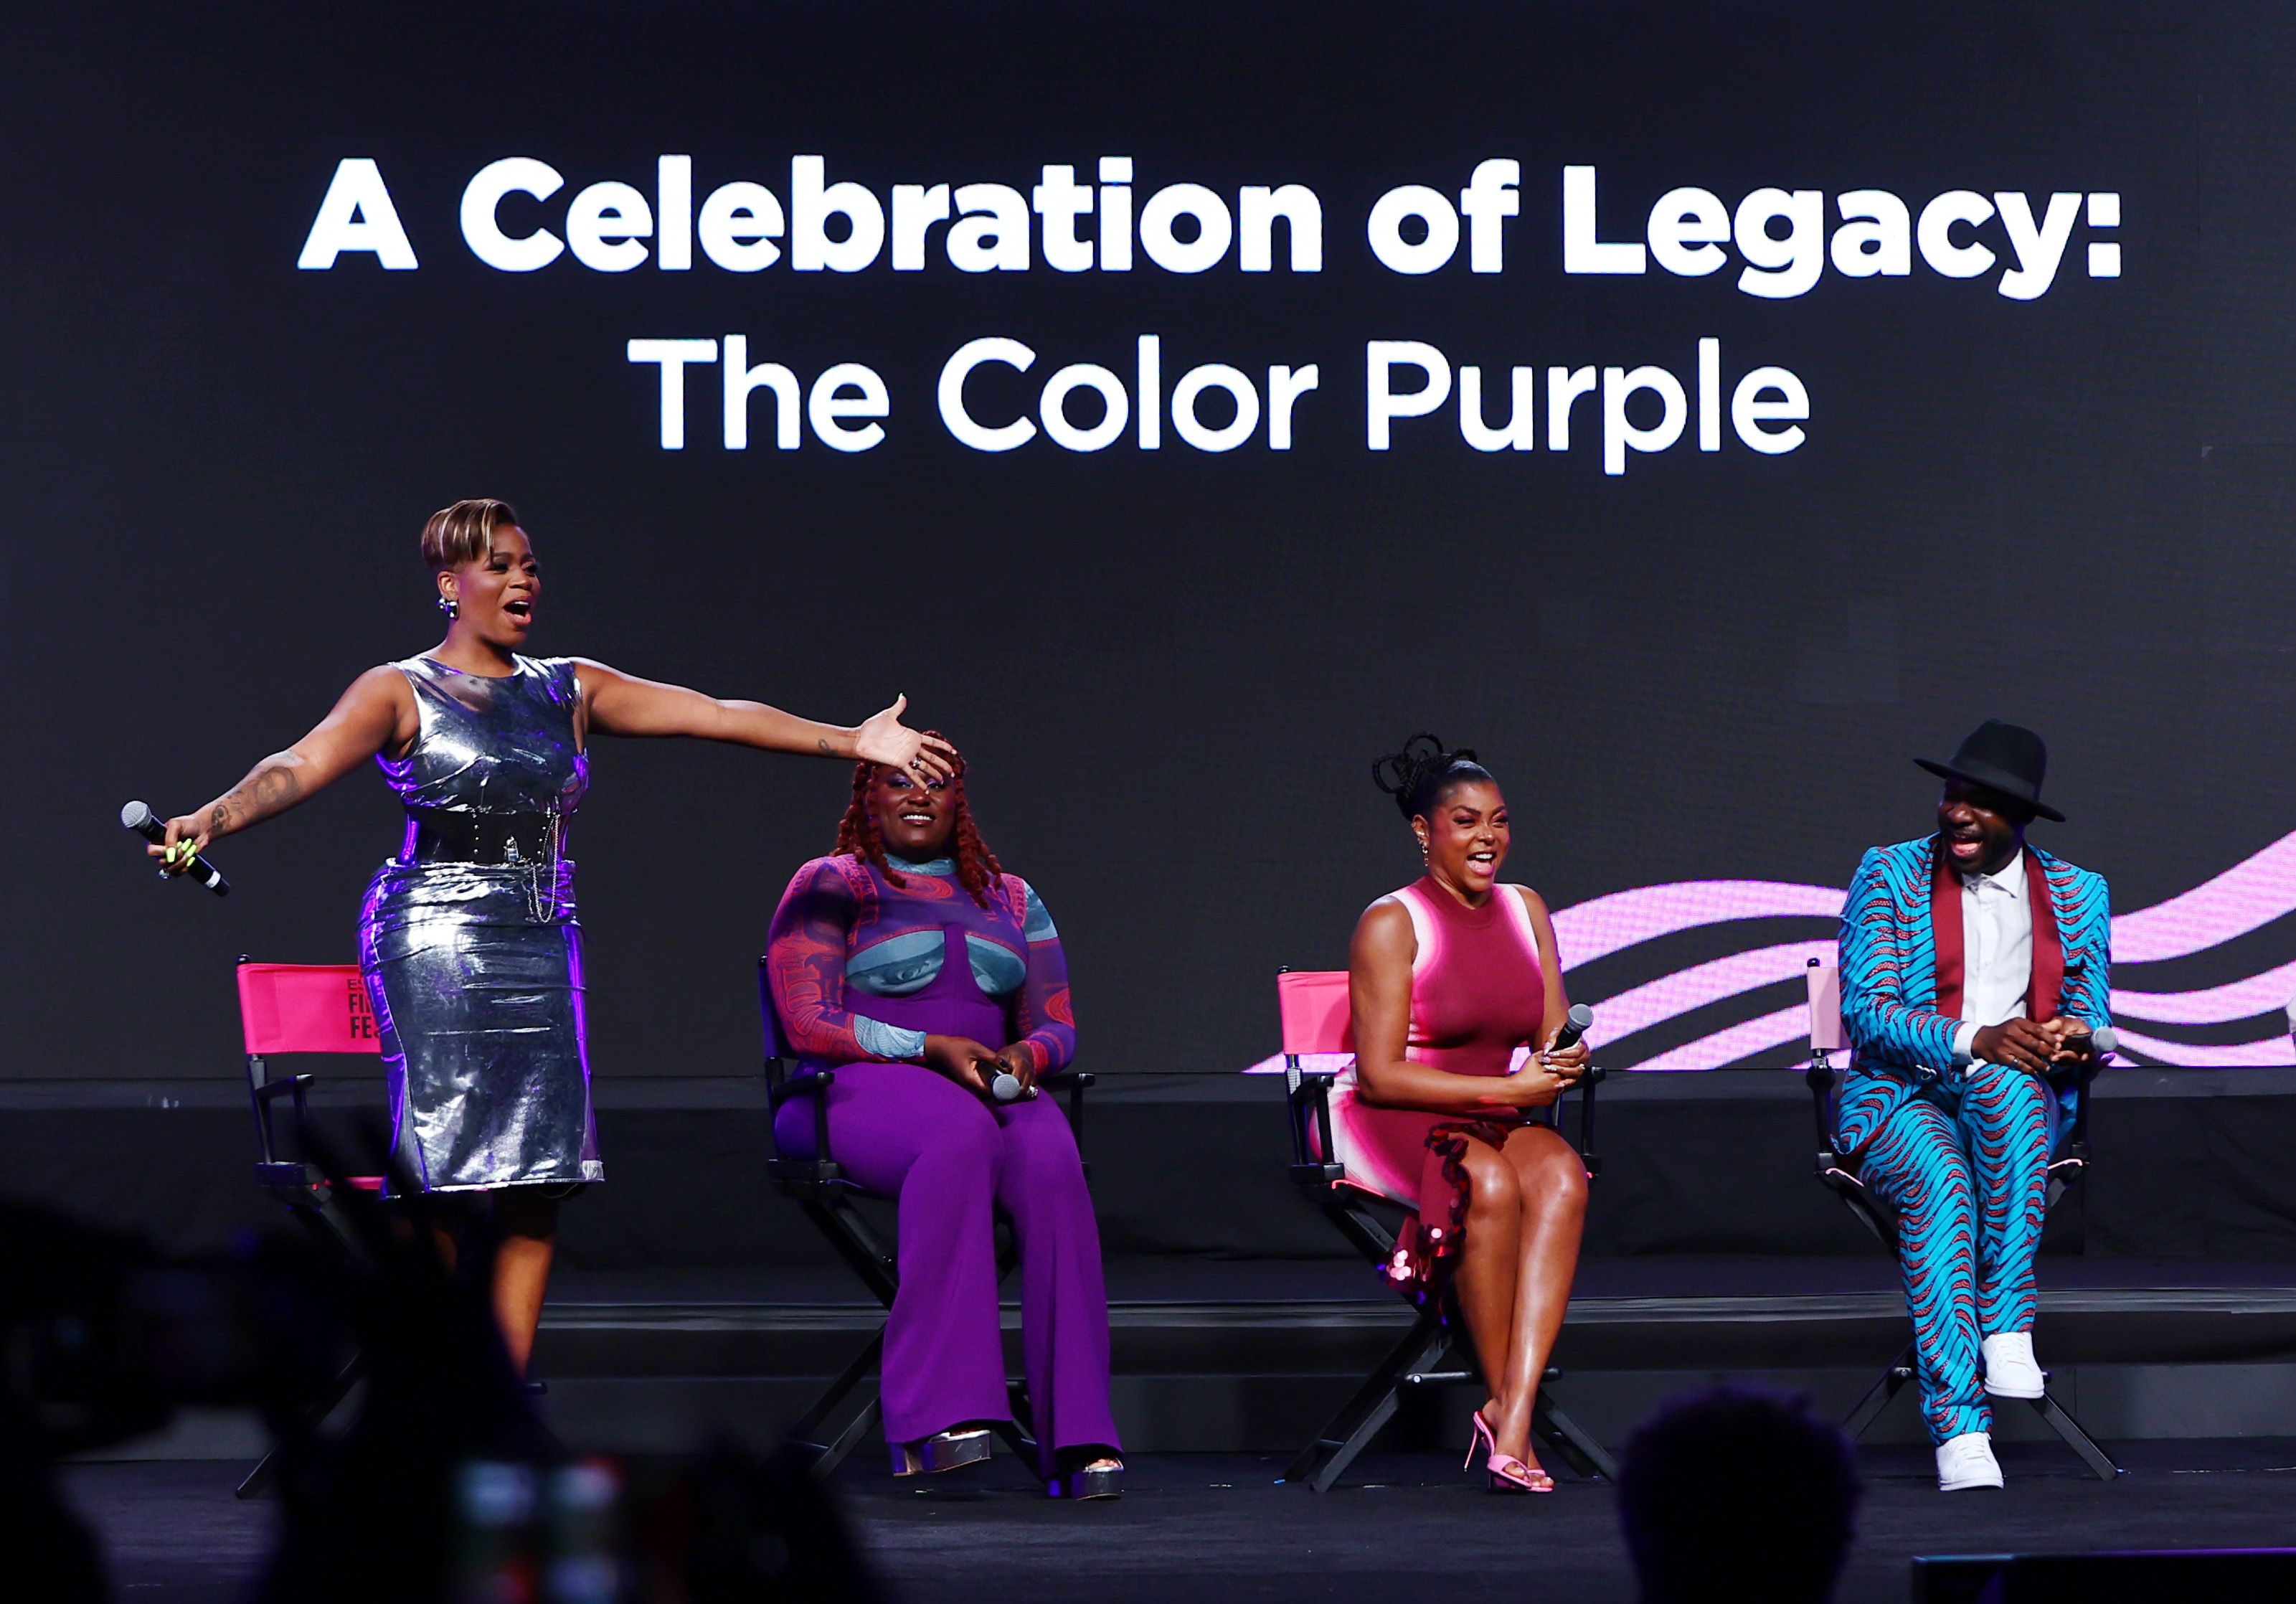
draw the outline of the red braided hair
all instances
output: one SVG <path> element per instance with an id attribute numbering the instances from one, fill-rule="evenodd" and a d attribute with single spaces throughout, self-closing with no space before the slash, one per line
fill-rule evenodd
<path id="1" fill-rule="evenodd" d="M 954 824 L 951 844 L 959 882 L 980 907 L 988 907 L 989 892 L 1001 884 L 1002 867 L 980 836 L 972 813 L 964 781 L 966 765 L 961 754 L 954 756 L 954 770 L 949 782 L 954 793 Z M 879 827 L 867 804 L 867 793 L 882 766 L 863 761 L 855 766 L 849 804 L 839 826 L 834 852 L 857 856 L 872 864 L 895 887 L 906 884 L 902 876 L 889 868 Z M 923 732 L 938 739 L 946 739 L 937 729 Z"/>

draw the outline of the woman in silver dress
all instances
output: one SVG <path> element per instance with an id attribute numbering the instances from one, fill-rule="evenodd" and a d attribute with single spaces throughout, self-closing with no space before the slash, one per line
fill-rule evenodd
<path id="1" fill-rule="evenodd" d="M 853 728 L 816 723 L 755 702 L 716 700 L 691 690 L 633 678 L 586 659 L 523 656 L 542 587 L 531 543 L 504 501 L 460 501 L 430 518 L 421 540 L 449 626 L 431 652 L 363 673 L 316 728 L 199 811 L 169 820 L 156 855 L 178 872 L 210 843 L 287 810 L 373 756 L 407 812 L 403 850 L 374 875 L 361 909 L 361 963 L 381 1035 L 397 1159 L 426 1191 L 488 1193 L 498 1245 L 492 1290 L 510 1356 L 522 1371 L 529 1355 L 553 1255 L 559 1201 L 579 1184 L 602 1180 L 585 1043 L 582 953 L 567 828 L 587 788 L 590 736 L 688 736 L 908 769 L 931 779 L 951 772 L 947 750 L 899 723 L 906 697 Z"/>

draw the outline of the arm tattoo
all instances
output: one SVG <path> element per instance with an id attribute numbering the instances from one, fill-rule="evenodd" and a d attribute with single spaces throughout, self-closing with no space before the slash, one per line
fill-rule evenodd
<path id="1" fill-rule="evenodd" d="M 820 753 L 824 756 L 835 756 L 834 752 L 831 742 L 825 737 L 817 738 L 816 745 Z"/>
<path id="2" fill-rule="evenodd" d="M 256 802 L 268 813 L 281 810 L 291 805 L 299 796 L 299 781 L 291 769 L 275 761 L 261 765 L 251 777 Z"/>
<path id="3" fill-rule="evenodd" d="M 284 754 L 277 754 L 259 763 L 240 784 L 216 802 L 209 815 L 211 834 L 243 828 L 291 807 L 300 797 L 300 781 L 294 770 L 295 760 Z"/>

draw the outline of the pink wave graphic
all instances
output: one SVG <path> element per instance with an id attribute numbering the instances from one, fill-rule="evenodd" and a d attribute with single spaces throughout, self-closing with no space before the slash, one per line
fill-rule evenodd
<path id="1" fill-rule="evenodd" d="M 1833 962 L 1836 946 L 1830 941 L 1809 941 L 1763 948 L 1694 966 L 1620 993 L 1603 1002 L 1587 1035 L 1592 1047 L 1598 1049 L 1688 1011 L 1722 999 L 1800 975 L 1809 961 Z M 1796 1010 L 1806 1027 L 1806 1011 Z"/>
<path id="2" fill-rule="evenodd" d="M 1808 1006 L 1799 1004 L 1759 1017 L 1745 1021 L 1641 1061 L 1622 1065 L 1638 1071 L 1694 1071 L 1718 1068 L 1799 1041 L 1807 1041 L 1808 1031 Z"/>
<path id="3" fill-rule="evenodd" d="M 1558 910 L 1553 916 L 1559 947 L 1566 953 L 1565 968 L 1588 963 L 1657 937 L 1724 921 L 1771 917 L 1839 917 L 1845 900 L 1845 889 L 1759 881 L 1702 881 L 1672 883 L 1611 893 Z"/>
<path id="4" fill-rule="evenodd" d="M 2157 1024 L 2199 1025 L 2225 1024 L 2254 1017 L 2284 1008 L 2291 998 L 2296 998 L 2296 961 L 2267 970 L 2258 975 L 2211 988 L 2182 992 L 2152 992 L 2113 989 L 2111 1001 L 2115 1018 L 2128 1017 Z"/>
<path id="5" fill-rule="evenodd" d="M 1656 936 L 1729 920 L 1794 915 L 1839 917 L 1844 893 L 1829 888 L 1766 882 L 1718 881 L 1677 883 L 1607 895 L 1556 912 L 1557 939 L 1568 969 Z M 2115 967 L 2164 961 L 2208 950 L 2296 911 L 2296 832 L 2190 891 L 2112 919 Z M 1694 966 L 1622 992 L 1597 1009 L 1596 1046 L 1618 1042 L 1670 1018 L 1794 976 L 1811 958 L 1831 961 L 1832 942 L 1808 942 L 1766 947 Z M 2296 993 L 2296 962 L 2225 984 L 2180 992 L 2115 990 L 2114 1017 L 2170 1025 L 2218 1024 L 2277 1013 Z M 1625 1066 L 1647 1071 L 1715 1068 L 1807 1038 L 1807 1011 L 1796 1007 L 1735 1024 Z M 2196 1046 L 2120 1032 L 2129 1049 L 2172 1063 L 2199 1066 L 2296 1064 L 2296 1054 L 2282 1020 L 2274 1018 L 2269 1033 L 2243 1042 Z"/>
<path id="6" fill-rule="evenodd" d="M 2296 909 L 2296 833 L 2292 833 L 2200 886 L 2149 909 L 2113 918 L 2112 956 L 2115 964 L 2141 964 L 2183 957 L 2225 943 Z M 2289 1000 L 2284 995 L 2274 1007 Z"/>
<path id="7" fill-rule="evenodd" d="M 1768 917 L 1839 917 L 1846 896 L 1843 889 L 1767 881 L 1720 880 L 1670 883 L 1606 894 L 1556 911 L 1553 917 L 1566 972 L 1645 942 L 1716 924 Z M 2112 920 L 2115 969 L 2192 956 L 2222 945 L 2296 911 L 2296 831 L 2192 890 Z M 2235 1043 L 2193 1046 L 2120 1030 L 2127 1049 L 2180 1066 L 2247 1066 L 2296 1064 L 2296 1049 L 2278 1012 L 2296 993 L 2296 961 L 2226 983 L 2182 992 L 2116 989 L 2112 995 L 2115 1018 L 2175 1026 L 2212 1025 L 2275 1016 L 2266 1033 Z M 1807 940 L 1756 948 L 1686 967 L 1620 992 L 1600 1005 L 1589 1040 L 1598 1049 L 1624 1041 L 1669 1020 L 1799 975 L 1810 958 L 1830 963 L 1836 952 L 1832 940 Z M 1799 1005 L 1727 1026 L 1637 1061 L 1630 1056 L 1612 1066 L 1646 1071 L 1685 1071 L 1720 1067 L 1808 1039 L 1808 1012 Z M 1282 1069 L 1281 1055 L 1252 1066 L 1250 1073 Z"/>

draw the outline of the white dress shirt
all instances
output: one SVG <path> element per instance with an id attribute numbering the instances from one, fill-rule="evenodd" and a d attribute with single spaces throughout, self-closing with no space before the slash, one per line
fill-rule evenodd
<path id="1" fill-rule="evenodd" d="M 1962 875 L 1961 909 L 1964 942 L 1961 1018 L 1953 1043 L 1957 1065 L 1972 1062 L 1972 1043 L 1979 1029 L 2022 1016 L 2031 976 L 2032 917 L 2022 849 L 2005 867 L 1992 875 Z"/>

